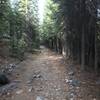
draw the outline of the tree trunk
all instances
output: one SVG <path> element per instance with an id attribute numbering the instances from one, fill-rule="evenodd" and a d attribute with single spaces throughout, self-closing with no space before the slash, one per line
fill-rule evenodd
<path id="1" fill-rule="evenodd" d="M 98 57 L 97 44 L 97 26 L 95 24 L 95 71 L 97 74 L 98 62 Z"/>
<path id="2" fill-rule="evenodd" d="M 97 53 L 97 47 L 96 36 L 96 32 L 95 34 L 95 72 L 97 73 L 98 64 Z"/>
<path id="3" fill-rule="evenodd" d="M 83 24 L 82 31 L 82 41 L 81 54 L 81 70 L 84 70 L 85 68 L 85 41 L 84 30 L 84 26 Z"/>
<path id="4" fill-rule="evenodd" d="M 86 0 L 81 0 L 81 5 L 80 3 L 81 7 L 80 5 L 81 9 L 80 7 L 81 11 L 81 15 L 82 25 L 82 37 L 81 46 L 82 44 L 81 51 L 81 70 L 85 70 L 85 31 L 86 27 L 85 29 L 86 16 L 86 5 L 85 4 Z"/>

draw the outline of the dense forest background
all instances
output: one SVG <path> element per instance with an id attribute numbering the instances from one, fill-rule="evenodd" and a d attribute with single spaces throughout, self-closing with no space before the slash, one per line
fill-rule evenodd
<path id="1" fill-rule="evenodd" d="M 38 47 L 39 38 L 38 35 L 39 35 L 38 32 L 39 25 L 38 20 L 38 13 L 37 0 L 33 0 L 29 1 L 24 0 L 14 1 L 12 5 L 12 2 L 9 0 L 0 0 L 0 40 L 1 54 L 5 55 L 5 53 L 12 56 L 12 57 L 16 57 L 20 59 L 23 59 L 24 52 L 27 51 L 32 51 L 34 47 L 35 48 Z M 9 54 L 8 52 L 9 50 Z"/>
<path id="2" fill-rule="evenodd" d="M 76 62 L 81 64 L 81 69 L 84 70 L 88 70 L 92 69 L 96 71 L 96 73 L 100 65 L 100 37 L 100 1 L 94 0 L 61 0 L 63 1 L 57 0 L 48 0 L 46 11 L 44 19 L 42 36 L 45 41 L 46 45 L 58 52 L 63 54 L 66 57 L 72 59 L 72 61 L 76 61 Z"/>
<path id="3" fill-rule="evenodd" d="M 38 12 L 38 8 L 37 4 L 38 0 L 21 0 L 17 1 L 12 4 L 9 0 L 0 0 L 0 55 L 5 56 L 9 55 L 13 57 L 16 57 L 20 59 L 23 59 L 25 51 L 26 52 L 33 52 L 35 48 L 39 48 L 39 44 L 43 44 L 57 52 L 63 54 L 65 58 L 69 59 L 69 58 L 73 61 L 75 61 L 80 64 L 81 64 L 81 69 L 84 70 L 92 69 L 96 71 L 96 73 L 99 68 L 100 64 L 100 51 L 99 53 L 100 47 L 100 1 L 98 0 L 47 0 L 46 6 L 45 9 L 44 19 L 42 24 L 39 23 Z"/>

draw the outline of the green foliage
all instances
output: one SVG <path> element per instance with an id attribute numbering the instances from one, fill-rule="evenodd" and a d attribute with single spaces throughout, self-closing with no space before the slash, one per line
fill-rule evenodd
<path id="1" fill-rule="evenodd" d="M 47 0 L 47 3 L 45 11 L 44 20 L 42 27 L 41 34 L 42 41 L 43 39 L 45 44 L 46 43 L 50 48 L 54 49 L 58 52 L 60 51 L 61 53 L 65 52 L 66 56 L 71 58 L 74 60 L 76 60 L 84 66 L 86 65 L 97 68 L 96 66 L 96 62 L 98 64 L 99 62 L 97 58 L 99 58 L 100 56 L 100 52 L 99 54 L 100 48 L 100 38 L 99 40 L 100 34 L 100 28 L 98 24 L 97 26 L 97 8 L 98 10 L 97 1 L 95 0 L 90 0 L 92 1 L 86 0 L 79 0 L 81 1 L 75 0 Z M 95 27 L 98 26 L 98 28 Z M 99 32 L 96 31 L 99 30 Z"/>
<path id="2" fill-rule="evenodd" d="M 9 30 L 9 24 L 8 17 L 10 9 L 9 1 L 7 0 L 8 1 L 4 0 L 0 0 L 0 38 L 4 37 L 3 36 L 8 34 Z"/>
<path id="3" fill-rule="evenodd" d="M 42 25 L 42 28 L 41 33 L 43 34 L 40 35 L 43 41 L 44 40 L 48 40 L 55 37 L 56 35 L 57 37 L 56 30 L 57 32 L 57 28 L 55 24 L 54 14 L 57 12 L 58 5 L 56 4 L 54 4 L 54 2 L 50 0 L 47 0 L 46 9 L 45 7 L 46 11 L 45 9 L 44 21 Z"/>
<path id="4" fill-rule="evenodd" d="M 9 42 L 9 44 L 10 54 L 15 57 L 22 59 L 24 56 L 25 51 L 28 51 L 29 47 L 30 49 L 34 49 L 39 46 L 39 42 L 37 41 L 39 41 L 38 24 L 38 19 L 37 12 L 39 12 L 35 9 L 37 9 L 37 0 L 33 1 L 35 0 L 27 0 L 27 3 L 26 0 L 23 0 L 15 1 L 15 4 L 13 6 L 11 5 L 9 0 L 2 0 L 0 1 L 5 1 L 1 4 L 0 5 L 0 39 L 4 38 L 5 37 L 9 37 L 10 44 Z"/>

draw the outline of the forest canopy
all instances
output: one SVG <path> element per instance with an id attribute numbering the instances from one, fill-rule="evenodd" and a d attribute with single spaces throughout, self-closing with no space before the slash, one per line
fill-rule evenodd
<path id="1" fill-rule="evenodd" d="M 100 56 L 99 52 L 100 48 L 100 10 L 100 2 L 96 0 L 79 0 L 81 1 L 75 0 L 47 0 L 46 8 L 44 18 L 44 22 L 43 22 L 41 35 L 44 42 L 47 46 L 56 51 L 63 54 L 65 57 L 70 58 L 74 61 L 76 61 L 81 64 L 81 68 L 82 70 L 90 68 L 97 70 L 97 68 L 99 68 L 100 62 L 99 60 Z M 86 67 L 87 66 L 89 67 Z"/>
<path id="2" fill-rule="evenodd" d="M 12 5 L 10 1 L 11 0 L 0 0 L 0 44 L 1 50 L 0 48 L 1 52 L 5 43 L 7 43 L 6 44 L 11 56 L 20 58 L 22 57 L 23 58 L 24 53 L 27 51 L 34 51 L 35 48 L 39 48 L 39 43 L 43 44 L 57 52 L 63 54 L 65 58 L 69 58 L 81 64 L 81 66 L 82 70 L 90 68 L 97 70 L 99 68 L 100 62 L 99 60 L 100 56 L 100 51 L 99 53 L 100 47 L 100 4 L 99 0 L 79 0 L 81 1 L 75 0 L 46 0 L 46 2 L 44 12 L 44 16 L 43 23 L 41 24 L 39 23 L 38 8 L 38 0 L 19 0 L 14 2 L 13 7 Z"/>
<path id="3" fill-rule="evenodd" d="M 12 3 L 11 4 L 10 0 L 1 0 L 0 3 L 0 41 L 1 41 L 5 39 L 6 41 L 8 38 L 8 45 L 10 53 L 10 55 L 14 56 L 15 57 L 22 58 L 24 54 L 24 52 L 28 50 L 28 51 L 32 51 L 33 49 L 38 47 L 39 38 L 38 35 L 39 37 L 38 28 L 39 28 L 38 13 L 37 0 L 33 0 L 27 1 L 27 3 L 26 4 L 26 0 L 22 0 L 14 1 L 13 6 Z M 1 44 L 2 46 L 2 43 Z"/>

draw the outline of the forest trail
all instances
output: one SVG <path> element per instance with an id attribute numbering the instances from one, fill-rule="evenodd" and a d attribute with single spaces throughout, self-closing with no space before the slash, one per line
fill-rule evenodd
<path id="1" fill-rule="evenodd" d="M 27 60 L 24 61 L 18 65 L 19 69 L 14 73 L 14 76 L 16 76 L 17 80 L 20 80 L 20 83 L 18 87 L 14 92 L 13 90 L 12 96 L 6 98 L 6 100 L 66 100 L 66 93 L 67 87 L 66 89 L 65 74 L 66 71 L 64 65 L 62 63 L 62 56 L 60 55 L 58 55 L 45 48 L 42 47 L 41 53 L 39 54 L 28 55 L 28 56 Z"/>
<path id="2" fill-rule="evenodd" d="M 11 86 L 8 84 L 11 88 L 15 88 L 8 92 L 2 96 L 0 96 L 0 100 L 100 100 L 100 79 L 98 80 L 94 74 L 90 72 L 81 72 L 80 69 L 80 65 L 70 62 L 70 60 L 65 61 L 64 58 L 60 55 L 44 47 L 41 47 L 41 49 L 38 53 L 32 54 L 27 54 L 26 57 L 27 57 L 25 60 L 18 64 L 18 65 L 14 71 L 12 72 L 11 79 L 12 80 L 10 84 L 11 84 L 14 82 L 16 83 L 15 86 Z"/>

